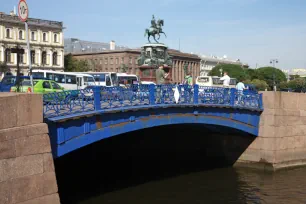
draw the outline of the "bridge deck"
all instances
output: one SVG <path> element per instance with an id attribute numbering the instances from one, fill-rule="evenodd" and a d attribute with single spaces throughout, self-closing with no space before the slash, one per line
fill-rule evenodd
<path id="1" fill-rule="evenodd" d="M 217 87 L 200 87 L 197 85 L 192 86 L 184 85 L 177 86 L 173 85 L 134 85 L 128 88 L 116 87 L 94 87 L 82 90 L 67 91 L 56 93 L 44 94 L 44 117 L 50 120 L 54 120 L 80 116 L 104 112 L 135 110 L 151 108 L 186 107 L 197 107 L 201 106 L 208 107 L 233 108 L 244 109 L 258 111 L 262 111 L 262 95 L 254 92 L 246 91 L 242 94 L 235 89 L 229 89 Z"/>

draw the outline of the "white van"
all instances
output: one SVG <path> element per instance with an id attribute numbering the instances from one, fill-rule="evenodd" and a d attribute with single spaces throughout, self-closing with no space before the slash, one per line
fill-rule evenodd
<path id="1" fill-rule="evenodd" d="M 50 80 L 52 80 L 56 82 L 66 90 L 75 90 L 84 89 L 88 86 L 94 86 L 95 84 L 94 78 L 91 75 L 87 74 L 78 73 L 70 72 L 61 72 L 46 70 L 33 70 L 32 73 L 33 77 L 46 78 Z"/>
<path id="2" fill-rule="evenodd" d="M 118 82 L 117 73 L 115 72 L 82 72 L 82 74 L 88 74 L 94 77 L 95 83 L 98 86 L 104 86 L 111 87 L 118 86 Z M 75 73 L 77 73 L 76 71 Z"/>
<path id="3" fill-rule="evenodd" d="M 200 86 L 204 86 L 213 87 L 211 86 L 218 87 L 223 87 L 223 81 L 220 80 L 221 77 L 215 76 L 198 76 L 196 79 L 196 84 Z M 235 88 L 235 87 L 237 83 L 237 79 L 233 78 L 231 78 L 230 81 L 230 88 Z"/>
<path id="4" fill-rule="evenodd" d="M 121 86 L 139 84 L 139 81 L 137 75 L 131 74 L 121 73 L 117 73 L 118 80 L 118 84 Z"/>

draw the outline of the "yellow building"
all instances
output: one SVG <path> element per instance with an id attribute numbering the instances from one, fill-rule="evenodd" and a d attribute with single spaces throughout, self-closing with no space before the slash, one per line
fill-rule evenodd
<path id="1" fill-rule="evenodd" d="M 40 69 L 63 70 L 64 66 L 64 47 L 63 24 L 62 22 L 53 21 L 30 18 L 28 19 L 29 29 L 30 48 L 31 60 L 33 69 Z M 17 62 L 17 54 L 11 53 L 10 48 L 14 48 L 18 45 L 25 50 L 25 54 L 20 56 L 20 63 L 21 73 L 27 75 L 29 65 L 28 52 L 26 41 L 25 24 L 19 20 L 19 18 L 12 11 L 10 14 L 0 13 L 0 63 L 5 63 L 10 69 L 10 73 L 16 74 Z M 0 73 L 0 79 L 2 74 L 4 73 Z"/>

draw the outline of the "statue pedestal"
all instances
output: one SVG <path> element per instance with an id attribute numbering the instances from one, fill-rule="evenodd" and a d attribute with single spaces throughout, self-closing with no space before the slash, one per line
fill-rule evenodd
<path id="1" fill-rule="evenodd" d="M 146 43 L 142 48 L 141 55 L 138 59 L 138 63 L 139 67 L 140 70 L 139 75 L 141 81 L 145 81 L 156 82 L 156 70 L 159 66 L 163 65 L 164 66 L 164 70 L 166 73 L 170 73 L 167 78 L 166 82 L 169 83 L 172 81 L 171 71 L 172 67 L 172 60 L 170 56 L 168 55 L 167 50 L 167 46 L 161 43 Z"/>

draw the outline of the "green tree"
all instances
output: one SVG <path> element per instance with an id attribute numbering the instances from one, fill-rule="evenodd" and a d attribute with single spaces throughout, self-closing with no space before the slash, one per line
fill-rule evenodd
<path id="1" fill-rule="evenodd" d="M 305 90 L 306 88 L 306 79 L 304 78 L 299 78 L 292 80 L 288 82 L 281 82 L 280 84 L 280 88 L 283 89 L 289 88 L 294 90 L 296 91 Z"/>
<path id="2" fill-rule="evenodd" d="M 287 81 L 286 80 L 286 75 L 280 70 L 276 68 L 272 67 L 261 67 L 256 70 L 256 74 L 258 78 L 258 79 L 266 81 L 270 88 L 273 89 L 274 81 L 275 81 L 276 86 L 279 86 L 281 82 Z"/>
<path id="3" fill-rule="evenodd" d="M 64 64 L 65 66 L 64 71 L 67 72 L 85 72 L 89 71 L 89 67 L 88 63 L 84 60 L 78 60 L 74 58 L 73 57 L 71 54 L 69 54 L 64 57 Z"/>
<path id="4" fill-rule="evenodd" d="M 251 68 L 247 69 L 246 70 L 247 79 L 254 80 L 254 79 L 258 79 L 256 70 L 254 69 L 249 69 Z"/>
<path id="5" fill-rule="evenodd" d="M 9 69 L 6 63 L 3 62 L 2 64 L 0 61 L 0 73 L 5 73 L 9 71 Z"/>
<path id="6" fill-rule="evenodd" d="M 239 65 L 229 64 L 220 64 L 216 66 L 209 72 L 208 76 L 220 76 L 221 74 L 219 70 L 222 69 L 222 73 L 227 72 L 228 74 L 231 78 L 235 78 L 238 80 L 245 80 L 249 78 L 246 71 L 247 69 L 244 68 Z"/>
<path id="7" fill-rule="evenodd" d="M 247 80 L 243 82 L 246 84 L 251 84 L 255 86 L 258 91 L 263 91 L 267 89 L 269 90 L 269 86 L 268 85 L 265 81 L 257 79 L 252 79 L 254 80 Z"/>
<path id="8" fill-rule="evenodd" d="M 125 64 L 121 64 L 120 66 L 120 70 L 122 73 L 126 73 L 128 69 L 128 66 Z"/>

